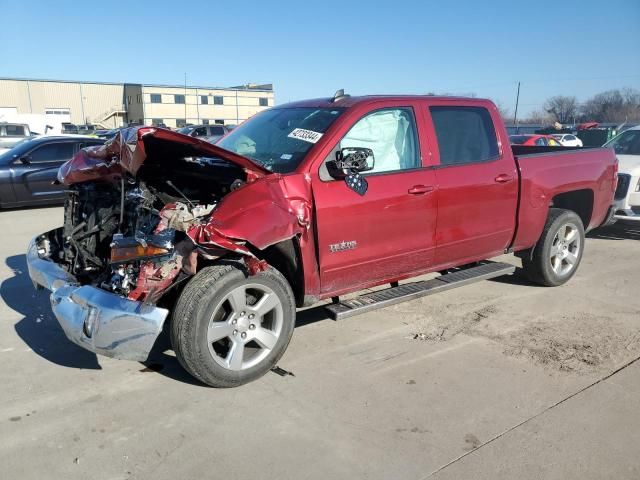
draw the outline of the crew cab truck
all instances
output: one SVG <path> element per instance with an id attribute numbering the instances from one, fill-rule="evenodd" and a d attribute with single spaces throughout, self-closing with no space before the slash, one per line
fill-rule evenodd
<path id="1" fill-rule="evenodd" d="M 35 284 L 51 289 L 51 307 L 69 339 L 90 351 L 117 358 L 144 361 L 165 327 L 180 364 L 198 380 L 215 387 L 237 386 L 256 379 L 276 365 L 292 337 L 297 308 L 332 298 L 328 309 L 335 318 L 513 271 L 510 265 L 484 261 L 510 251 L 521 257 L 524 271 L 533 282 L 551 287 L 564 284 L 575 274 L 584 251 L 585 231 L 603 224 L 609 216 L 617 179 L 617 162 L 612 149 L 572 149 L 512 146 L 495 104 L 487 100 L 428 96 L 349 96 L 339 92 L 333 97 L 293 103 L 265 110 L 232 131 L 215 145 L 171 131 L 149 127 L 125 129 L 103 146 L 85 149 L 61 167 L 57 179 L 70 188 L 62 227 L 33 238 L 27 256 L 29 272 Z M 341 295 L 388 283 L 389 289 L 340 302 Z M 441 276 L 429 281 L 397 283 L 430 272 L 441 272 Z"/>

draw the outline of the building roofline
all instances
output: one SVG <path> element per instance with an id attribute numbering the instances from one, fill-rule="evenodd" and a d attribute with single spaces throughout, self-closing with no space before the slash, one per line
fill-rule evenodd
<path id="1" fill-rule="evenodd" d="M 273 92 L 273 89 L 266 89 L 246 87 L 225 87 L 207 86 L 191 85 L 187 85 L 186 88 L 189 89 L 212 90 L 235 91 L 265 92 Z M 185 89 L 185 85 L 155 84 L 134 84 L 128 83 L 125 85 L 133 85 L 145 87 L 166 88 L 174 88 Z"/>
<path id="2" fill-rule="evenodd" d="M 131 85 L 145 87 L 172 88 L 180 88 L 184 89 L 186 85 L 176 85 L 150 84 L 131 82 L 113 82 L 95 81 L 73 80 L 40 79 L 36 78 L 10 77 L 0 77 L 0 81 L 4 80 L 13 81 L 20 81 L 60 83 L 91 84 L 124 86 Z M 227 90 L 230 91 L 248 91 L 273 92 L 273 88 L 251 88 L 250 86 L 232 87 L 220 87 L 187 85 L 186 88 L 191 89 Z M 257 86 L 263 87 L 266 84 L 261 84 Z"/>
<path id="3" fill-rule="evenodd" d="M 0 80 L 19 81 L 45 82 L 58 83 L 76 83 L 91 84 L 114 85 L 125 85 L 121 82 L 111 82 L 89 81 L 66 80 L 46 79 L 29 78 L 17 77 L 0 77 Z"/>

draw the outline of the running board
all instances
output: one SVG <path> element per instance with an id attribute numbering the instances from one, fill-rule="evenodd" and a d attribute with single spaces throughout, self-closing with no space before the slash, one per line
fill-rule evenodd
<path id="1" fill-rule="evenodd" d="M 484 280 L 504 275 L 511 274 L 515 271 L 515 266 L 506 263 L 486 261 L 479 265 L 451 272 L 430 280 L 413 282 L 370 293 L 364 294 L 354 298 L 327 305 L 325 308 L 332 319 L 339 320 L 406 301 L 441 292 Z"/>

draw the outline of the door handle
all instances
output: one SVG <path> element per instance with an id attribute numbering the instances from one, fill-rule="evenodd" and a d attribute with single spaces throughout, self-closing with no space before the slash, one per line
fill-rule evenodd
<path id="1" fill-rule="evenodd" d="M 428 193 L 433 191 L 435 187 L 431 186 L 419 185 L 415 185 L 408 190 L 408 193 L 411 194 L 415 195 Z"/>
<path id="2" fill-rule="evenodd" d="M 513 178 L 511 175 L 505 174 L 501 174 L 497 176 L 496 176 L 494 180 L 498 183 L 505 183 L 509 182 L 513 180 Z"/>

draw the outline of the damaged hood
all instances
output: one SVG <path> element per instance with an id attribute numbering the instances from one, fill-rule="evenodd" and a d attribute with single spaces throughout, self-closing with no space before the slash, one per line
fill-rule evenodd
<path id="1" fill-rule="evenodd" d="M 99 179 L 114 179 L 119 176 L 125 171 L 135 176 L 147 157 L 147 150 L 151 147 L 158 148 L 177 157 L 206 157 L 219 158 L 234 164 L 244 169 L 246 173 L 254 178 L 259 178 L 271 172 L 252 160 L 248 158 L 199 139 L 161 128 L 149 127 L 132 127 L 120 130 L 116 136 L 100 146 L 86 148 L 82 150 L 72 159 L 64 163 L 58 171 L 58 181 L 66 185 Z"/>

